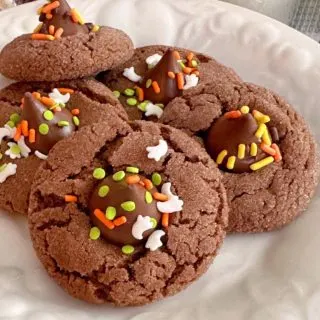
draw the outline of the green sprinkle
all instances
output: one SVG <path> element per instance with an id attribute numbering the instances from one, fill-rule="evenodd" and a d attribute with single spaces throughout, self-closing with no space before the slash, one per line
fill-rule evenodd
<path id="1" fill-rule="evenodd" d="M 152 194 L 148 191 L 146 191 L 145 194 L 145 200 L 147 204 L 151 204 L 153 200 Z"/>
<path id="2" fill-rule="evenodd" d="M 16 144 L 15 144 L 10 147 L 10 151 L 14 154 L 17 155 L 21 153 L 21 151 L 20 147 Z"/>
<path id="3" fill-rule="evenodd" d="M 123 93 L 127 96 L 130 96 L 131 97 L 135 95 L 135 90 L 131 89 L 132 88 L 129 88 L 125 89 Z"/>
<path id="4" fill-rule="evenodd" d="M 42 135 L 47 135 L 49 132 L 49 126 L 47 124 L 43 123 L 44 124 L 40 124 L 39 127 L 39 133 Z"/>
<path id="5" fill-rule="evenodd" d="M 106 213 L 106 218 L 110 220 L 114 220 L 114 219 L 116 216 L 116 208 L 111 206 L 109 206 L 108 208 L 107 206 Z"/>
<path id="6" fill-rule="evenodd" d="M 49 110 L 48 110 L 44 112 L 43 115 L 44 119 L 48 121 L 49 121 L 53 120 L 54 116 L 53 112 Z"/>
<path id="7" fill-rule="evenodd" d="M 4 164 L 0 166 L 0 172 L 4 171 L 7 166 L 7 164 Z"/>
<path id="8" fill-rule="evenodd" d="M 98 193 L 99 197 L 106 197 L 109 192 L 110 189 L 109 186 L 105 185 L 103 187 L 102 185 L 99 189 Z"/>
<path id="9" fill-rule="evenodd" d="M 192 67 L 197 67 L 198 66 L 198 62 L 196 60 L 192 60 L 191 65 L 192 63 Z"/>
<path id="10" fill-rule="evenodd" d="M 93 173 L 93 177 L 98 180 L 101 180 L 105 178 L 106 174 L 105 170 L 101 168 L 98 168 L 94 169 Z"/>
<path id="11" fill-rule="evenodd" d="M 133 106 L 135 106 L 138 102 L 136 98 L 128 98 L 126 101 L 128 105 Z"/>
<path id="12" fill-rule="evenodd" d="M 146 108 L 148 103 L 149 103 L 149 101 L 145 101 L 143 102 L 138 105 L 138 109 L 144 112 L 146 112 Z"/>
<path id="13" fill-rule="evenodd" d="M 72 120 L 73 118 L 73 122 L 75 126 L 79 126 L 80 125 L 80 121 L 78 117 L 77 116 L 73 116 Z"/>
<path id="14" fill-rule="evenodd" d="M 135 202 L 131 201 L 125 201 L 127 202 L 123 202 L 121 205 L 122 209 L 126 211 L 130 212 L 134 211 L 136 207 Z"/>
<path id="15" fill-rule="evenodd" d="M 99 228 L 95 227 L 93 227 L 92 229 L 91 227 L 90 233 L 89 235 L 91 240 L 95 240 L 99 239 L 100 235 L 100 231 Z"/>
<path id="16" fill-rule="evenodd" d="M 69 126 L 69 122 L 64 120 L 60 121 L 58 123 L 59 128 L 60 127 Z"/>
<path id="17" fill-rule="evenodd" d="M 126 245 L 122 247 L 122 252 L 127 255 L 129 255 L 133 253 L 135 249 L 134 248 L 134 247 L 130 245 Z"/>
<path id="18" fill-rule="evenodd" d="M 10 120 L 11 121 L 9 121 L 5 124 L 7 125 L 11 128 L 14 128 L 15 127 L 15 123 L 14 122 Z"/>
<path id="19" fill-rule="evenodd" d="M 113 180 L 118 182 L 124 179 L 125 175 L 126 175 L 124 171 L 119 171 L 113 174 Z"/>
<path id="20" fill-rule="evenodd" d="M 181 67 L 181 68 L 185 68 L 185 64 L 181 61 L 179 63 Z"/>
<path id="21" fill-rule="evenodd" d="M 120 96 L 120 92 L 116 90 L 114 92 L 113 90 L 113 95 L 117 98 L 121 97 Z"/>
<path id="22" fill-rule="evenodd" d="M 19 122 L 20 121 L 20 117 L 19 114 L 15 113 L 14 113 L 12 114 L 11 114 L 9 119 L 15 124 Z"/>
<path id="23" fill-rule="evenodd" d="M 164 108 L 164 104 L 158 103 L 155 105 L 161 108 Z"/>
<path id="24" fill-rule="evenodd" d="M 157 220 L 154 218 L 150 218 L 150 220 L 153 226 L 152 227 L 152 228 L 156 228 L 158 223 L 157 224 Z"/>
<path id="25" fill-rule="evenodd" d="M 127 167 L 126 170 L 126 171 L 130 173 L 134 173 L 138 174 L 139 172 L 139 168 L 130 166 L 131 167 Z"/>
<path id="26" fill-rule="evenodd" d="M 159 186 L 161 184 L 162 180 L 161 175 L 158 173 L 156 172 L 152 174 L 152 182 L 155 186 Z"/>
<path id="27" fill-rule="evenodd" d="M 146 82 L 146 88 L 149 88 L 152 84 L 152 79 L 148 79 Z"/>

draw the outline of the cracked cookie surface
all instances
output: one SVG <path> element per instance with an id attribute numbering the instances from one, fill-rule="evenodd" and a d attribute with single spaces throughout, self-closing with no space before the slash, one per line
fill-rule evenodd
<path id="1" fill-rule="evenodd" d="M 81 116 L 80 128 L 98 121 L 102 121 L 111 117 L 118 117 L 126 121 L 127 116 L 123 108 L 119 102 L 107 88 L 97 81 L 88 79 L 89 80 L 78 80 L 55 83 L 24 83 L 15 83 L 1 90 L 0 91 L 0 127 L 3 127 L 9 119 L 10 115 L 15 113 L 20 114 L 21 112 L 20 104 L 25 92 L 29 92 L 38 91 L 42 94 L 49 93 L 54 87 L 67 87 L 75 91 L 67 105 L 68 109 L 78 108 Z M 2 159 L 0 159 L 0 166 L 7 162 L 11 162 L 17 164 L 17 171 L 15 175 L 10 177 L 4 182 L 0 184 L 0 207 L 9 212 L 15 212 L 27 215 L 29 195 L 32 181 L 36 171 L 43 161 L 33 154 L 26 158 L 12 160 L 3 154 L 8 149 L 6 141 L 2 141 L 1 147 Z"/>
<path id="2" fill-rule="evenodd" d="M 32 189 L 30 204 L 29 225 L 34 247 L 40 260 L 51 277 L 71 295 L 93 303 L 103 303 L 110 302 L 118 306 L 135 305 L 143 305 L 176 293 L 180 291 L 205 272 L 211 263 L 225 236 L 228 208 L 225 191 L 221 181 L 221 175 L 213 162 L 200 145 L 182 132 L 173 128 L 148 122 L 139 121 L 128 125 L 116 119 L 84 128 L 68 139 L 62 141 L 55 145 L 47 161 L 37 173 Z M 183 210 L 172 214 L 162 247 L 155 251 L 150 251 L 139 245 L 133 255 L 123 255 L 121 248 L 102 239 L 93 241 L 88 238 L 91 225 L 89 215 L 88 202 L 96 182 L 92 175 L 95 167 L 111 168 L 117 171 L 129 165 L 137 166 L 146 176 L 157 170 L 162 176 L 164 181 L 171 181 L 174 191 L 184 202 Z M 159 161 L 147 158 L 146 147 L 157 144 L 160 138 L 168 142 L 168 155 Z M 65 203 L 64 198 L 65 194 L 74 194 L 78 199 L 78 203 Z"/>
<path id="3" fill-rule="evenodd" d="M 223 84 L 217 85 L 203 85 L 186 92 L 183 96 L 172 101 L 166 108 L 162 118 L 162 122 L 183 130 L 192 136 L 202 137 L 215 121 L 226 112 L 239 108 L 245 105 L 269 115 L 271 119 L 271 124 L 277 128 L 280 140 L 278 144 L 282 153 L 282 162 L 272 164 L 258 171 L 247 173 L 237 173 L 223 172 L 223 182 L 226 187 L 230 209 L 228 232 L 260 232 L 274 230 L 282 227 L 290 222 L 304 211 L 313 195 L 319 180 L 319 159 L 316 144 L 303 118 L 283 99 L 271 91 L 255 85 L 246 83 L 238 84 Z"/>
<path id="4" fill-rule="evenodd" d="M 133 55 L 133 45 L 131 40 L 125 33 L 120 30 L 108 27 L 103 27 L 96 33 L 92 32 L 88 34 L 79 34 L 63 38 L 57 41 L 44 41 L 32 40 L 30 34 L 20 36 L 4 47 L 0 54 L 0 72 L 6 77 L 20 81 L 56 81 L 74 79 L 90 76 L 102 71 L 114 68 L 128 60 Z"/>

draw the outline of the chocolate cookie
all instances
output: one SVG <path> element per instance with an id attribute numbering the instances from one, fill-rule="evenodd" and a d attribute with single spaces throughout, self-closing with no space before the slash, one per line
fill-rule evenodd
<path id="1" fill-rule="evenodd" d="M 110 117 L 117 117 L 127 120 L 126 114 L 119 102 L 105 86 L 94 80 L 76 80 L 67 82 L 55 83 L 15 83 L 5 88 L 0 91 L 0 141 L 1 145 L 0 170 L 0 207 L 10 212 L 27 213 L 29 196 L 31 185 L 35 172 L 45 158 L 52 146 L 58 141 L 85 126 Z"/>
<path id="2" fill-rule="evenodd" d="M 212 82 L 229 82 L 238 83 L 242 81 L 237 74 L 231 69 L 219 63 L 211 57 L 198 53 L 194 53 L 189 50 L 159 45 L 136 48 L 135 53 L 131 59 L 123 65 L 112 70 L 98 75 L 98 79 L 104 83 L 116 93 L 126 110 L 131 120 L 135 120 L 144 118 L 153 119 L 160 118 L 163 112 L 163 107 L 174 98 L 181 95 L 186 90 L 201 83 Z"/>
<path id="3" fill-rule="evenodd" d="M 133 44 L 129 37 L 122 31 L 108 27 L 102 27 L 88 23 L 84 23 L 83 19 L 76 9 L 71 9 L 65 0 L 53 1 L 53 0 L 39 9 L 40 19 L 40 24 L 35 30 L 33 34 L 27 34 L 20 36 L 4 47 L 0 54 L 0 72 L 7 77 L 20 81 L 56 81 L 79 78 L 92 75 L 102 71 L 107 70 L 125 62 L 133 55 Z"/>
<path id="4" fill-rule="evenodd" d="M 191 134 L 201 138 L 208 152 L 219 166 L 224 176 L 223 181 L 227 191 L 230 209 L 228 232 L 257 232 L 268 231 L 283 227 L 305 210 L 313 194 L 319 179 L 319 160 L 314 139 L 302 117 L 298 115 L 290 105 L 269 90 L 253 85 L 244 83 L 240 84 L 224 84 L 203 85 L 186 92 L 183 96 L 175 99 L 167 105 L 161 120 L 165 123 L 184 130 Z"/>
<path id="5" fill-rule="evenodd" d="M 113 303 L 119 306 L 142 305 L 179 292 L 206 271 L 221 244 L 225 234 L 228 208 L 224 189 L 219 171 L 214 163 L 199 144 L 182 132 L 170 127 L 149 122 L 140 121 L 127 125 L 118 120 L 114 120 L 84 128 L 71 137 L 57 143 L 37 174 L 33 184 L 30 201 L 29 226 L 35 250 L 50 276 L 71 295 L 92 303 Z"/>

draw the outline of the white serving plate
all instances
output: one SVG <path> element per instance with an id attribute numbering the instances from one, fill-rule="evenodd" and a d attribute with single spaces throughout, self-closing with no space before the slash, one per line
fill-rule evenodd
<path id="1" fill-rule="evenodd" d="M 240 320 L 320 320 L 320 231 L 320 200 L 318 191 L 306 214 L 281 231 L 262 235 L 245 235 L 229 236 L 218 257 L 206 275 L 183 292 L 175 296 L 145 307 L 116 309 L 110 306 L 94 306 L 71 298 L 50 279 L 36 258 L 29 237 L 25 218 L 9 216 L 4 211 L 0 215 L 0 319 L 29 320 L 95 319 L 122 320 L 195 320 L 199 319 Z M 78 0 L 70 2 L 83 13 L 87 20 L 120 28 L 131 36 L 136 46 L 159 43 L 186 47 L 212 55 L 222 62 L 233 67 L 246 81 L 252 81 L 273 89 L 288 99 L 307 120 L 319 141 L 320 135 L 320 110 L 318 106 L 320 99 L 320 45 L 292 29 L 272 19 L 239 7 L 214 0 Z M 0 12 L 0 47 L 22 33 L 30 32 L 37 23 L 35 11 L 41 3 L 37 2 Z M 9 83 L 6 79 L 0 78 L 0 88 Z"/>

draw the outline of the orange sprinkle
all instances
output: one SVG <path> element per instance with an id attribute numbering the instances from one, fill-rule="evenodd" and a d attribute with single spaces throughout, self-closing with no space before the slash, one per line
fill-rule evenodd
<path id="1" fill-rule="evenodd" d="M 158 201 L 166 201 L 168 200 L 168 196 L 164 194 L 158 192 L 154 192 L 153 194 L 153 198 Z"/>
<path id="2" fill-rule="evenodd" d="M 109 229 L 111 230 L 114 229 L 115 226 L 114 223 L 106 218 L 104 213 L 99 209 L 95 209 L 94 212 L 94 214 L 99 220 L 101 222 Z"/>
<path id="3" fill-rule="evenodd" d="M 144 101 L 144 92 L 142 88 L 138 87 L 136 87 L 136 91 L 138 98 L 138 99 L 140 102 Z"/>
<path id="4" fill-rule="evenodd" d="M 184 84 L 184 77 L 182 72 L 181 72 L 176 75 L 177 85 L 179 90 L 183 90 Z"/>
<path id="5" fill-rule="evenodd" d="M 54 17 L 53 16 L 51 13 L 47 13 L 46 15 L 46 19 L 49 20 L 50 20 Z"/>
<path id="6" fill-rule="evenodd" d="M 282 160 L 282 156 L 278 145 L 274 143 L 271 146 L 271 148 L 275 150 L 276 153 L 274 157 L 275 161 L 276 162 L 280 162 Z"/>
<path id="7" fill-rule="evenodd" d="M 122 216 L 118 218 L 113 221 L 114 225 L 117 227 L 122 225 L 126 223 L 127 222 L 127 218 L 124 216 Z"/>
<path id="8" fill-rule="evenodd" d="M 190 73 L 194 70 L 192 68 L 188 67 L 184 67 L 183 70 L 184 73 L 187 74 L 192 74 Z"/>
<path id="9" fill-rule="evenodd" d="M 21 130 L 24 137 L 27 137 L 29 135 L 28 122 L 29 121 L 23 120 L 21 122 Z"/>
<path id="10" fill-rule="evenodd" d="M 78 109 L 72 109 L 71 114 L 72 112 L 72 115 L 76 116 L 80 114 L 80 110 Z"/>
<path id="11" fill-rule="evenodd" d="M 136 184 L 140 182 L 140 176 L 138 175 L 130 175 L 132 176 L 128 176 L 126 179 L 126 183 L 130 185 L 131 184 Z"/>
<path id="12" fill-rule="evenodd" d="M 144 179 L 143 181 L 144 185 L 147 190 L 151 190 L 153 188 L 153 184 L 151 180 L 147 179 Z"/>
<path id="13" fill-rule="evenodd" d="M 76 23 L 78 23 L 82 25 L 84 24 L 84 20 L 81 16 L 77 10 L 77 8 L 76 10 L 75 8 L 70 11 L 70 12 L 72 20 Z"/>
<path id="14" fill-rule="evenodd" d="M 42 13 L 46 14 L 51 13 L 51 11 L 59 7 L 60 6 L 60 2 L 58 1 L 54 1 L 47 5 L 42 8 Z"/>
<path id="15" fill-rule="evenodd" d="M 56 39 L 60 39 L 64 31 L 64 29 L 62 28 L 58 28 L 54 35 Z"/>
<path id="16" fill-rule="evenodd" d="M 58 91 L 62 94 L 67 94 L 65 93 L 73 94 L 74 92 L 74 90 L 69 88 L 58 88 Z"/>
<path id="17" fill-rule="evenodd" d="M 57 112 L 61 112 L 62 111 L 61 107 L 56 107 L 52 110 L 56 113 Z"/>
<path id="18" fill-rule="evenodd" d="M 14 139 L 16 142 L 20 139 L 22 131 L 21 124 L 19 124 L 16 129 L 16 133 L 15 134 Z"/>
<path id="19" fill-rule="evenodd" d="M 235 119 L 241 117 L 242 114 L 241 113 L 239 110 L 233 110 L 235 111 L 230 111 L 225 113 L 224 116 L 225 118 L 230 119 Z"/>
<path id="20" fill-rule="evenodd" d="M 145 183 L 143 181 L 139 181 L 139 184 L 144 187 L 145 187 Z"/>
<path id="21" fill-rule="evenodd" d="M 193 52 L 189 52 L 187 56 L 187 60 L 189 61 L 193 61 L 192 60 L 194 57 L 194 53 Z"/>
<path id="22" fill-rule="evenodd" d="M 166 228 L 169 226 L 169 213 L 163 213 L 162 215 L 162 219 L 161 223 L 162 221 L 162 225 L 165 229 Z"/>
<path id="23" fill-rule="evenodd" d="M 50 25 L 49 28 L 49 33 L 52 35 L 54 35 L 55 31 L 55 29 L 54 25 Z"/>
<path id="24" fill-rule="evenodd" d="M 267 143 L 262 142 L 260 145 L 260 148 L 266 153 L 272 156 L 275 156 L 276 154 L 276 150 L 266 144 Z"/>
<path id="25" fill-rule="evenodd" d="M 41 94 L 38 92 L 33 92 L 32 94 L 34 98 L 38 99 L 39 101 L 41 98 Z"/>
<path id="26" fill-rule="evenodd" d="M 72 195 L 65 195 L 64 200 L 66 201 L 64 202 L 71 203 L 75 203 L 79 200 L 78 199 L 76 196 Z"/>
<path id="27" fill-rule="evenodd" d="M 192 74 L 195 74 L 198 78 L 200 76 L 200 72 L 198 70 L 194 70 L 193 72 L 192 70 Z"/>
<path id="28" fill-rule="evenodd" d="M 31 37 L 34 40 L 48 40 L 53 41 L 55 39 L 54 36 L 45 34 L 34 33 L 36 34 L 32 34 Z"/>
<path id="29" fill-rule="evenodd" d="M 160 93 L 160 89 L 159 85 L 157 81 L 153 81 L 152 83 L 152 87 L 155 93 L 158 94 Z"/>
<path id="30" fill-rule="evenodd" d="M 173 51 L 173 54 L 177 60 L 180 60 L 181 59 L 180 55 L 178 51 Z"/>
<path id="31" fill-rule="evenodd" d="M 168 72 L 168 77 L 172 79 L 175 79 L 175 73 L 171 71 Z"/>
<path id="32" fill-rule="evenodd" d="M 35 133 L 36 135 L 35 129 L 30 129 L 29 132 L 29 143 L 35 143 Z"/>
<path id="33" fill-rule="evenodd" d="M 46 97 L 41 97 L 41 99 L 40 99 L 42 103 L 49 107 L 51 107 L 55 105 L 55 101 L 53 99 Z"/>

